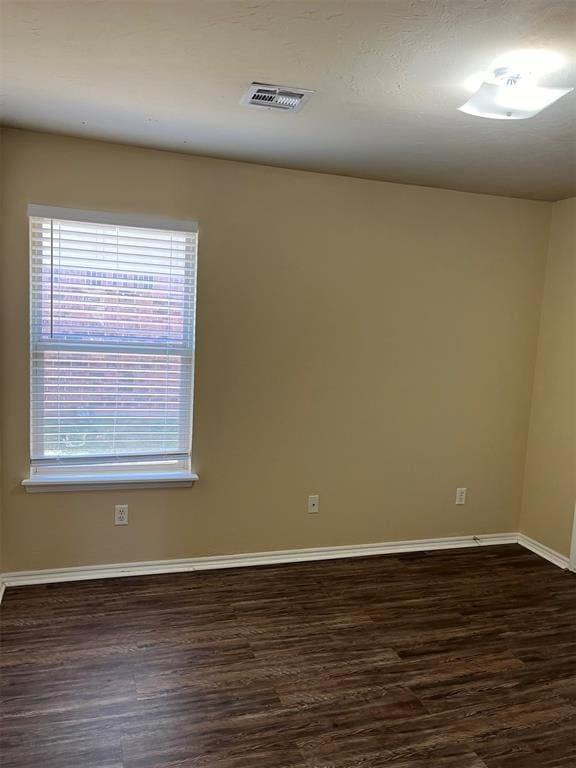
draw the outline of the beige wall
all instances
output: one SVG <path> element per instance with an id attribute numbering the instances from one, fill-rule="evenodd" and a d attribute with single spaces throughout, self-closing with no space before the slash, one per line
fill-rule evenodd
<path id="1" fill-rule="evenodd" d="M 6 134 L 5 187 L 2 229 L 5 280 L 1 304 L 4 365 L 2 416 L 4 428 L 4 567 L 7 571 L 287 548 L 346 544 L 516 530 L 520 510 L 528 421 L 550 210 L 549 204 L 296 172 L 62 137 L 8 130 Z M 19 483 L 28 472 L 28 267 L 26 204 L 30 202 L 198 219 L 201 225 L 194 463 L 201 480 L 191 489 L 26 495 Z M 116 529 L 112 523 L 114 502 L 130 503 L 130 526 Z M 321 515 L 306 516 L 306 496 L 321 494 Z M 470 488 L 466 507 L 453 505 L 456 486 Z"/>
<path id="2" fill-rule="evenodd" d="M 2 372 L 3 370 L 2 340 L 2 335 L 0 332 L 0 575 L 3 571 L 3 489 L 2 446 L 3 424 L 2 399 L 2 391 L 4 384 Z M 4 129 L 0 125 L 0 235 L 3 227 L 2 215 L 4 186 L 3 182 L 4 176 L 4 145 L 3 141 L 4 137 Z M 3 257 L 1 238 L 0 239 L 0 302 L 2 299 L 3 293 L 2 289 L 3 275 L 2 255 Z M 0 584 L 0 591 L 3 585 Z"/>
<path id="3" fill-rule="evenodd" d="M 521 521 L 521 531 L 564 555 L 569 555 L 576 493 L 576 282 L 576 197 L 553 204 L 552 216 L 532 405 Z"/>

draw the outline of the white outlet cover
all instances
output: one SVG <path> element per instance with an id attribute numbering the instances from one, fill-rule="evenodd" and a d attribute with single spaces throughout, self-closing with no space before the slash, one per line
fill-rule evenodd
<path id="1" fill-rule="evenodd" d="M 456 493 L 455 505 L 464 505 L 466 502 L 467 489 L 465 488 L 457 488 Z"/>
<path id="2" fill-rule="evenodd" d="M 319 514 L 319 495 L 310 495 L 308 498 L 308 514 Z"/>
<path id="3" fill-rule="evenodd" d="M 123 504 L 121 505 L 116 505 L 115 508 L 114 525 L 128 525 L 128 504 Z"/>

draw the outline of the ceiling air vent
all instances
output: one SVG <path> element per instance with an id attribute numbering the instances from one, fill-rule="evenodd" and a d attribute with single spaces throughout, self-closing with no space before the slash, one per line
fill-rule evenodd
<path id="1" fill-rule="evenodd" d="M 306 89 L 296 88 L 266 84 L 254 82 L 250 86 L 247 92 L 241 100 L 241 104 L 245 106 L 250 106 L 288 111 L 299 111 L 314 91 Z"/>

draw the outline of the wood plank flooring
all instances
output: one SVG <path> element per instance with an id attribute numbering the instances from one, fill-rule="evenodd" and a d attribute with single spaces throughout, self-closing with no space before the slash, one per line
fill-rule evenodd
<path id="1" fill-rule="evenodd" d="M 1 676 L 3 714 L 0 763 L 3 768 L 576 768 L 576 579 L 516 545 L 243 569 L 108 580 L 7 589 L 3 604 Z"/>

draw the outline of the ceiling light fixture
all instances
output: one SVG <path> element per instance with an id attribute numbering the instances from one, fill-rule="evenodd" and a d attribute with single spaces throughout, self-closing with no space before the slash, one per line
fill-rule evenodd
<path id="1" fill-rule="evenodd" d="M 459 107 L 460 111 L 479 117 L 498 119 L 527 119 L 537 114 L 574 89 L 537 86 L 539 78 L 561 67 L 563 62 L 562 57 L 555 52 L 543 50 L 518 50 L 498 57 L 493 63 L 490 71 L 477 73 L 468 78 L 464 87 L 476 91 L 466 103 Z"/>

